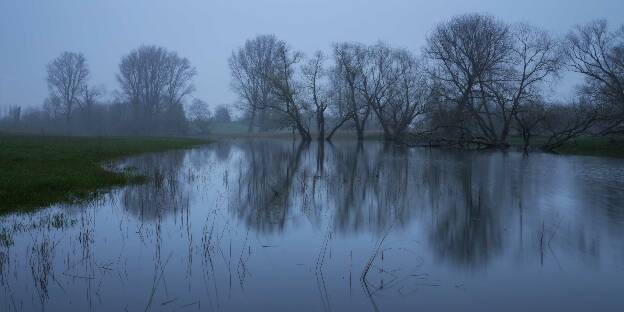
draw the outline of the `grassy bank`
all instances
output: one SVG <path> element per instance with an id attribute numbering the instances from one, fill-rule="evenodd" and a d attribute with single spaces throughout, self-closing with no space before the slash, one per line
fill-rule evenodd
<path id="1" fill-rule="evenodd" d="M 125 174 L 106 171 L 100 165 L 104 162 L 125 156 L 175 149 L 186 148 L 204 143 L 204 140 L 175 138 L 103 138 L 87 137 L 83 138 L 27 136 L 4 135 L 0 134 L 0 213 L 15 211 L 26 211 L 56 202 L 65 202 L 86 198 L 93 195 L 95 191 L 140 181 L 144 178 Z"/>
<path id="2" fill-rule="evenodd" d="M 554 153 L 562 154 L 595 156 L 624 158 L 624 137 L 599 137 L 589 136 L 587 137 L 582 137 L 568 141 L 562 147 L 555 149 Z M 522 138 L 517 137 L 513 137 L 509 139 L 509 143 L 513 146 L 518 148 L 522 148 L 523 144 Z M 533 138 L 531 141 L 532 145 L 538 146 L 546 139 L 538 138 Z"/>
<path id="3" fill-rule="evenodd" d="M 593 156 L 614 157 L 624 158 L 624 138 L 620 137 L 616 138 L 610 137 L 583 137 L 571 141 L 556 150 L 557 153 L 566 154 L 589 155 Z"/>

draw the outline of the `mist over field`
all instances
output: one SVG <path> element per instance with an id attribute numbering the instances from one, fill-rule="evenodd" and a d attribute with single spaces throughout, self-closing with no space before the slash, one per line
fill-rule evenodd
<path id="1" fill-rule="evenodd" d="M 493 311 L 623 311 L 624 239 L 624 1 L 493 1 L 306 0 L 220 1 L 40 1 L 1 1 L 0 6 L 0 205 L 0 311 Z"/>

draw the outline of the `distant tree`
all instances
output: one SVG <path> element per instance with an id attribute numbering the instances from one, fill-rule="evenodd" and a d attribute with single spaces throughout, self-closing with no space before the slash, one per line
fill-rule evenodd
<path id="1" fill-rule="evenodd" d="M 139 131 L 144 133 L 151 132 L 156 127 L 166 132 L 182 130 L 185 119 L 183 107 L 183 99 L 194 91 L 192 80 L 196 74 L 196 70 L 191 65 L 188 59 L 180 57 L 174 52 L 169 52 L 165 48 L 154 46 L 142 46 L 122 58 L 119 68 L 120 72 L 117 77 L 122 89 L 123 94 L 130 105 Z"/>
<path id="2" fill-rule="evenodd" d="M 13 123 L 16 125 L 21 121 L 22 115 L 22 107 L 20 106 L 16 106 L 14 107 L 10 107 L 9 112 L 9 117 L 12 123 Z"/>
<path id="3" fill-rule="evenodd" d="M 58 118 L 60 114 L 61 104 L 61 99 L 57 96 L 53 95 L 49 95 L 44 101 L 43 105 L 43 109 L 46 113 L 49 119 L 54 120 Z"/>
<path id="4" fill-rule="evenodd" d="M 95 87 L 85 84 L 81 90 L 79 101 L 79 106 L 81 115 L 82 129 L 85 133 L 89 133 L 94 134 L 97 127 L 102 121 L 97 119 L 94 111 L 96 106 L 101 100 L 105 93 L 105 90 L 103 86 L 95 86 Z"/>
<path id="5" fill-rule="evenodd" d="M 87 83 L 89 72 L 86 61 L 83 55 L 79 53 L 65 52 L 47 65 L 47 82 L 51 95 L 60 99 L 59 103 L 66 120 L 67 130 L 69 133 L 72 113 L 75 107 L 79 102 L 80 93 Z"/>
<path id="6" fill-rule="evenodd" d="M 215 113 L 213 118 L 215 122 L 226 123 L 228 123 L 232 121 L 230 111 L 227 106 L 221 105 L 215 109 Z"/>
<path id="7" fill-rule="evenodd" d="M 189 108 L 189 119 L 193 121 L 207 121 L 211 118 L 211 114 L 210 109 L 207 103 L 206 102 L 196 98 L 192 102 L 192 103 Z"/>
<path id="8" fill-rule="evenodd" d="M 80 89 L 80 95 L 78 103 L 81 107 L 89 109 L 93 107 L 102 96 L 104 96 L 105 91 L 103 86 L 92 87 L 86 84 Z"/>

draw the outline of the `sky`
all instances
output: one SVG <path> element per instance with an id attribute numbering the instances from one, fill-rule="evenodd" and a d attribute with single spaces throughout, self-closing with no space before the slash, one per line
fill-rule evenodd
<path id="1" fill-rule="evenodd" d="M 448 20 L 455 15 L 474 12 L 490 14 L 510 23 L 525 22 L 541 27 L 556 35 L 563 35 L 575 25 L 606 17 L 612 27 L 624 25 L 624 0 L 533 0 L 515 1 L 493 0 L 411 0 L 207 0 L 203 1 L 179 0 L 174 1 L 152 0 L 0 0 L 0 108 L 16 105 L 26 107 L 40 106 L 48 93 L 45 66 L 64 51 L 81 52 L 86 56 L 90 70 L 90 85 L 104 85 L 109 94 L 119 89 L 115 76 L 122 57 L 141 45 L 159 45 L 188 58 L 197 69 L 198 74 L 194 81 L 196 91 L 193 96 L 206 101 L 212 106 L 233 103 L 238 99 L 230 88 L 230 73 L 227 60 L 232 51 L 243 44 L 245 40 L 260 34 L 274 34 L 289 43 L 292 48 L 310 55 L 317 50 L 331 51 L 332 42 L 355 41 L 370 43 L 382 40 L 399 47 L 407 48 L 417 53 L 421 51 L 427 36 L 436 24 Z M 558 86 L 555 92 L 564 96 L 570 95 L 578 79 L 566 77 Z"/>

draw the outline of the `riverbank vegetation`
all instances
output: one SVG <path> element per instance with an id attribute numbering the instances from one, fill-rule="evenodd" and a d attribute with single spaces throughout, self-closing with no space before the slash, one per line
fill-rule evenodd
<path id="1" fill-rule="evenodd" d="M 566 36 L 559 38 L 539 28 L 525 24 L 510 24 L 488 15 L 468 14 L 454 17 L 436 26 L 429 34 L 421 53 L 391 46 L 383 42 L 368 44 L 353 42 L 334 43 L 332 53 L 328 55 L 320 51 L 306 59 L 285 42 L 272 35 L 259 36 L 249 40 L 231 54 L 230 61 L 234 89 L 240 97 L 240 107 L 249 125 L 248 132 L 279 129 L 287 125 L 298 132 L 302 139 L 331 139 L 338 128 L 355 131 L 360 141 L 367 130 L 381 131 L 385 140 L 417 145 L 450 146 L 460 148 L 509 148 L 512 136 L 522 137 L 522 148 L 528 150 L 536 148 L 547 151 L 563 150 L 568 143 L 581 137 L 596 136 L 595 142 L 609 142 L 624 132 L 624 32 L 610 29 L 606 21 L 602 20 L 575 27 Z M 584 79 L 573 100 L 567 101 L 546 96 L 558 83 L 561 76 L 568 71 Z"/>
<path id="2" fill-rule="evenodd" d="M 576 138 L 567 142 L 563 145 L 554 150 L 554 152 L 562 154 L 585 155 L 592 156 L 611 157 L 624 158 L 624 137 L 602 136 L 595 136 L 591 137 L 582 137 Z"/>
<path id="3" fill-rule="evenodd" d="M 19 210 L 26 211 L 60 201 L 70 202 L 87 198 L 94 195 L 97 191 L 113 187 L 142 181 L 145 177 L 129 172 L 111 172 L 103 168 L 104 163 L 121 157 L 181 148 L 187 148 L 205 143 L 204 140 L 175 138 L 139 138 L 53 137 L 14 135 L 0 135 L 0 196 L 0 213 Z"/>
<path id="4" fill-rule="evenodd" d="M 363 140 L 366 133 L 381 132 L 384 140 L 411 145 L 445 146 L 464 149 L 483 148 L 505 149 L 512 145 L 512 138 L 521 137 L 523 150 L 559 151 L 579 138 L 591 137 L 595 142 L 614 142 L 624 134 L 624 31 L 611 28 L 604 19 L 576 26 L 563 36 L 557 36 L 532 25 L 509 23 L 487 14 L 466 14 L 453 17 L 432 27 L 422 49 L 414 51 L 384 43 L 335 42 L 329 52 L 319 50 L 308 57 L 274 35 L 261 35 L 250 39 L 233 51 L 229 59 L 232 90 L 239 96 L 236 104 L 214 107 L 198 98 L 191 99 L 194 89 L 193 80 L 197 73 L 190 61 L 174 52 L 158 46 L 141 46 L 122 57 L 117 76 L 119 87 L 105 99 L 105 88 L 91 85 L 87 61 L 81 53 L 64 52 L 47 66 L 47 80 L 50 93 L 42 109 L 23 110 L 16 106 L 0 119 L 0 129 L 40 134 L 85 135 L 158 135 L 162 136 L 207 135 L 221 127 L 228 135 L 245 128 L 248 137 L 264 136 L 268 133 L 296 133 L 301 140 L 321 139 L 330 140 L 342 132 L 355 133 L 355 139 Z M 553 95 L 563 75 L 576 75 L 581 83 L 570 98 L 564 100 Z"/>

